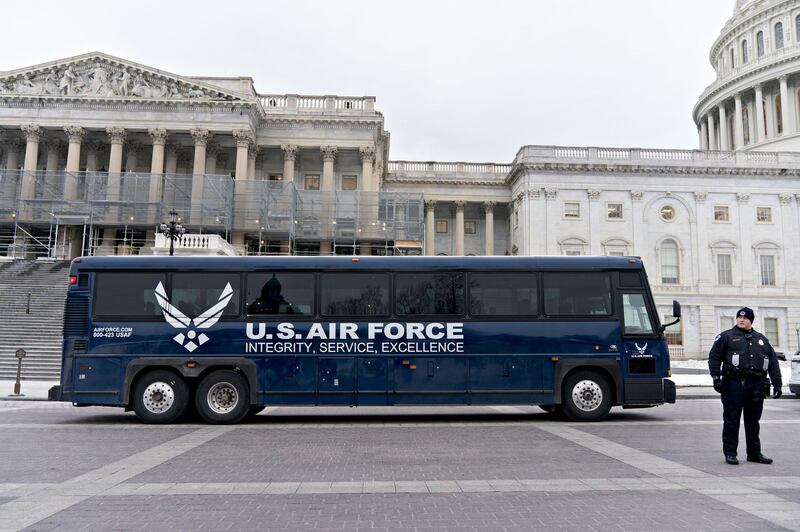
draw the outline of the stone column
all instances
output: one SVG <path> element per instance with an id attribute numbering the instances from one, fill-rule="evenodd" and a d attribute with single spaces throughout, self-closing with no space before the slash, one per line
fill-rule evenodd
<path id="1" fill-rule="evenodd" d="M 763 103 L 763 99 L 762 86 L 758 83 L 754 88 L 755 93 L 754 97 L 755 119 L 755 129 L 756 127 L 755 138 L 756 142 L 762 142 L 765 138 L 764 108 Z"/>
<path id="2" fill-rule="evenodd" d="M 62 147 L 62 143 L 54 139 L 46 141 L 45 146 L 47 155 L 46 160 L 44 180 L 44 185 L 41 195 L 42 199 L 55 199 L 60 197 L 60 176 L 58 172 L 59 168 L 59 163 Z"/>
<path id="3" fill-rule="evenodd" d="M 749 204 L 751 197 L 750 193 L 742 192 L 737 193 L 738 211 L 737 216 L 739 224 L 739 238 L 741 257 L 740 265 L 741 283 L 741 288 L 744 293 L 750 293 L 757 285 L 754 271 L 755 259 L 752 244 L 752 228 L 755 220 L 753 210 Z"/>
<path id="4" fill-rule="evenodd" d="M 554 187 L 544 187 L 545 201 L 545 221 L 547 228 L 546 254 L 551 255 L 558 254 L 558 235 L 555 227 L 559 217 L 560 207 L 557 202 L 558 189 Z"/>
<path id="5" fill-rule="evenodd" d="M 284 161 L 283 180 L 289 182 L 293 182 L 295 175 L 295 162 L 299 148 L 295 145 L 289 144 L 282 144 L 281 149 L 283 153 Z"/>
<path id="6" fill-rule="evenodd" d="M 96 172 L 98 169 L 97 163 L 98 157 L 98 153 L 104 148 L 105 144 L 103 141 L 91 141 L 86 143 L 86 151 L 87 155 L 86 160 L 86 172 Z"/>
<path id="7" fill-rule="evenodd" d="M 425 200 L 425 255 L 432 256 L 435 254 L 435 210 L 436 200 Z"/>
<path id="8" fill-rule="evenodd" d="M 630 190 L 631 200 L 632 221 L 631 225 L 632 231 L 633 248 L 630 255 L 640 256 L 646 264 L 651 264 L 651 253 L 647 245 L 646 236 L 646 227 L 643 220 L 643 191 L 639 190 Z"/>
<path id="9" fill-rule="evenodd" d="M 726 110 L 724 104 L 720 103 L 718 106 L 719 120 L 719 131 L 720 141 L 719 146 L 721 151 L 726 151 L 730 150 L 728 132 Z"/>
<path id="10" fill-rule="evenodd" d="M 485 215 L 485 250 L 484 254 L 488 256 L 494 255 L 494 220 L 493 211 L 496 204 L 494 201 L 487 201 L 483 203 L 483 207 Z"/>
<path id="11" fill-rule="evenodd" d="M 108 171 L 108 182 L 106 190 L 106 199 L 110 202 L 116 202 L 120 200 L 121 184 L 122 158 L 123 146 L 126 132 L 124 128 L 114 127 L 110 127 L 106 129 L 110 142 L 110 149 Z M 102 254 L 113 254 L 116 247 L 116 241 L 117 231 L 113 229 L 103 229 L 102 245 L 98 252 Z M 107 221 L 116 221 L 118 210 L 115 208 L 110 209 Z"/>
<path id="12" fill-rule="evenodd" d="M 466 202 L 462 200 L 458 200 L 454 202 L 455 210 L 455 245 L 454 256 L 464 256 L 464 211 Z"/>
<path id="13" fill-rule="evenodd" d="M 6 168 L 10 170 L 17 170 L 19 165 L 18 158 L 19 160 L 19 149 L 21 145 L 21 139 L 13 138 L 6 141 L 7 152 L 6 159 Z"/>
<path id="14" fill-rule="evenodd" d="M 152 141 L 152 150 L 148 202 L 151 204 L 148 210 L 148 221 L 152 224 L 158 224 L 160 221 L 160 206 L 162 198 L 164 165 L 165 161 L 165 145 L 168 134 L 166 129 L 162 128 L 151 128 L 148 131 Z"/>
<path id="15" fill-rule="evenodd" d="M 244 180 L 248 179 L 248 149 L 250 145 L 254 140 L 254 134 L 249 130 L 235 130 L 231 133 L 236 141 L 237 149 L 235 176 L 237 180 Z"/>
<path id="16" fill-rule="evenodd" d="M 321 179 L 320 190 L 325 191 L 334 191 L 334 164 L 338 149 L 336 146 L 324 145 L 320 147 L 323 163 L 323 170 Z"/>
<path id="17" fill-rule="evenodd" d="M 707 193 L 704 191 L 694 191 L 695 207 L 695 220 L 693 224 L 690 220 L 690 226 L 693 230 L 695 242 L 693 244 L 695 248 L 694 253 L 695 256 L 693 278 L 697 280 L 698 286 L 701 293 L 708 293 L 708 291 L 714 283 L 713 276 L 716 270 L 716 266 L 713 262 L 709 249 L 708 234 L 708 226 L 710 218 L 713 214 L 708 212 L 706 208 Z"/>
<path id="18" fill-rule="evenodd" d="M 359 149 L 362 165 L 362 184 L 361 189 L 366 192 L 378 192 L 378 187 L 373 175 L 373 165 L 375 161 L 375 149 L 371 146 L 366 147 L 362 147 Z"/>
<path id="19" fill-rule="evenodd" d="M 734 97 L 735 108 L 734 123 L 734 149 L 740 149 L 744 147 L 743 122 L 743 117 L 741 93 L 737 93 Z"/>
<path id="20" fill-rule="evenodd" d="M 705 151 L 709 149 L 709 144 L 707 122 L 701 118 L 700 123 L 700 128 L 699 132 L 700 140 L 700 149 Z"/>
<path id="21" fill-rule="evenodd" d="M 248 167 L 247 174 L 249 180 L 255 180 L 256 176 L 256 161 L 259 155 L 259 149 L 254 145 L 250 145 L 248 149 Z"/>
<path id="22" fill-rule="evenodd" d="M 40 126 L 31 124 L 25 125 L 21 128 L 26 139 L 26 147 L 21 190 L 21 200 L 32 200 L 35 196 L 35 174 L 38 164 L 38 157 L 39 145 L 43 132 Z M 27 207 L 25 211 L 27 214 Z"/>
<path id="23" fill-rule="evenodd" d="M 76 174 L 80 169 L 80 154 L 82 141 L 85 135 L 85 131 L 82 127 L 76 126 L 65 126 L 64 130 L 67 136 L 69 144 L 68 148 L 64 189 L 64 198 L 67 200 L 73 200 L 77 198 L 78 182 L 78 177 Z"/>
<path id="24" fill-rule="evenodd" d="M 194 140 L 194 157 L 192 169 L 192 185 L 191 202 L 189 222 L 193 224 L 202 224 L 202 219 L 203 193 L 204 186 L 206 155 L 206 146 L 210 136 L 209 130 L 203 129 L 192 129 L 190 132 Z"/>
<path id="25" fill-rule="evenodd" d="M 713 112 L 709 112 L 707 116 L 708 131 L 709 139 L 709 150 L 718 150 L 718 145 L 715 124 Z"/>
<path id="26" fill-rule="evenodd" d="M 62 146 L 60 141 L 56 140 L 48 140 L 45 144 L 47 155 L 45 169 L 46 172 L 55 172 L 58 170 L 60 154 Z"/>
<path id="27" fill-rule="evenodd" d="M 794 127 L 792 117 L 790 111 L 789 91 L 788 90 L 788 80 L 787 76 L 781 76 L 779 79 L 780 84 L 781 106 L 781 115 L 783 128 L 782 133 L 784 136 L 794 132 Z"/>
<path id="28" fill-rule="evenodd" d="M 800 287 L 798 280 L 800 255 L 800 235 L 794 230 L 795 210 L 794 200 L 792 193 L 780 193 L 779 196 L 781 216 L 781 234 L 784 244 L 784 257 L 782 262 L 784 266 L 784 288 L 793 293 Z"/>

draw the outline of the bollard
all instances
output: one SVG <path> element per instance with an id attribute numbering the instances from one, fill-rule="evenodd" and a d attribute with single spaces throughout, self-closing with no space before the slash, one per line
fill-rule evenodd
<path id="1" fill-rule="evenodd" d="M 20 384 L 21 374 L 21 368 L 22 360 L 26 355 L 26 351 L 21 348 L 16 350 L 15 355 L 18 360 L 18 365 L 15 385 L 14 386 L 14 393 L 8 396 L 13 397 L 19 397 L 25 395 L 20 393 L 21 383 Z"/>

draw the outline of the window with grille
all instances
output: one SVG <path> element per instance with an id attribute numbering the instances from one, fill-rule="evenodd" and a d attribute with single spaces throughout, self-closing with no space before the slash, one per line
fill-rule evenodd
<path id="1" fill-rule="evenodd" d="M 771 317 L 764 317 L 764 334 L 768 339 L 773 346 L 774 347 L 780 345 L 779 331 L 778 326 L 778 319 Z"/>
<path id="2" fill-rule="evenodd" d="M 444 234 L 448 233 L 448 220 L 436 220 L 435 224 L 436 226 L 436 233 Z"/>
<path id="3" fill-rule="evenodd" d="M 679 284 L 679 250 L 677 244 L 674 240 L 668 239 L 663 242 L 660 247 L 661 263 L 661 276 L 662 284 Z"/>
<path id="4" fill-rule="evenodd" d="M 564 218 L 579 219 L 581 216 L 580 207 L 580 203 L 576 202 L 564 202 Z"/>
<path id="5" fill-rule="evenodd" d="M 665 335 L 668 345 L 683 346 L 682 324 L 682 320 L 677 323 L 666 327 L 665 331 Z M 665 314 L 663 317 L 662 324 L 670 323 L 676 319 L 671 314 Z"/>
<path id="6" fill-rule="evenodd" d="M 320 176 L 315 174 L 309 174 L 305 176 L 304 185 L 304 190 L 320 190 Z"/>
<path id="7" fill-rule="evenodd" d="M 764 35 L 762 31 L 759 31 L 756 36 L 756 40 L 757 56 L 759 58 L 763 56 L 765 51 L 764 44 Z"/>
<path id="8" fill-rule="evenodd" d="M 623 205 L 620 203 L 608 203 L 607 206 L 607 219 L 623 219 Z"/>
<path id="9" fill-rule="evenodd" d="M 344 192 L 345 191 L 357 190 L 357 175 L 342 175 L 341 188 Z"/>
<path id="10" fill-rule="evenodd" d="M 761 255 L 759 258 L 760 265 L 761 283 L 764 286 L 775 286 L 776 282 L 775 275 L 775 257 L 771 255 Z"/>
<path id="11" fill-rule="evenodd" d="M 772 223 L 772 207 L 757 207 L 756 212 L 756 218 L 757 222 L 764 223 Z"/>
<path id="12" fill-rule="evenodd" d="M 726 222 L 730 221 L 729 207 L 724 205 L 715 205 L 714 208 L 714 222 Z"/>
<path id="13" fill-rule="evenodd" d="M 746 40 L 742 42 L 742 63 L 745 64 L 749 61 L 748 52 L 748 44 Z"/>
<path id="14" fill-rule="evenodd" d="M 474 220 L 465 220 L 464 223 L 464 230 L 465 234 L 469 235 L 473 235 L 477 234 L 477 222 Z"/>
<path id="15" fill-rule="evenodd" d="M 784 43 L 783 26 L 781 22 L 777 22 L 774 27 L 775 33 L 775 49 L 783 49 Z"/>
<path id="16" fill-rule="evenodd" d="M 719 254 L 717 257 L 718 284 L 723 285 L 733 285 L 732 274 L 732 262 L 730 254 Z"/>

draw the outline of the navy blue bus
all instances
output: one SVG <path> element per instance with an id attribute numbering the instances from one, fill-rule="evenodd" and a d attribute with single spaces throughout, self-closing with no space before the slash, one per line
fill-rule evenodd
<path id="1" fill-rule="evenodd" d="M 237 423 L 271 405 L 535 405 L 575 420 L 604 419 L 612 406 L 645 407 L 676 401 L 667 346 L 641 259 L 633 257 L 83 257 L 72 261 L 65 314 L 61 385 L 51 390 L 51 398 L 80 406 L 97 405 L 124 407 L 145 423 L 170 423 L 193 411 L 208 423 Z M 673 315 L 680 317 L 680 305 L 675 301 Z"/>

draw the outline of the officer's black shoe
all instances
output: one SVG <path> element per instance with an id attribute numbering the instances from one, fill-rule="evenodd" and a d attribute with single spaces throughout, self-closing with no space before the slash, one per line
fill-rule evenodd
<path id="1" fill-rule="evenodd" d="M 759 455 L 748 456 L 747 459 L 748 462 L 752 462 L 764 464 L 771 464 L 773 461 L 773 459 L 767 457 L 762 454 L 757 454 Z"/>
<path id="2" fill-rule="evenodd" d="M 739 460 L 737 459 L 736 455 L 725 455 L 725 462 L 730 465 L 737 465 L 739 464 Z"/>

